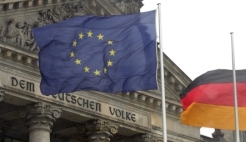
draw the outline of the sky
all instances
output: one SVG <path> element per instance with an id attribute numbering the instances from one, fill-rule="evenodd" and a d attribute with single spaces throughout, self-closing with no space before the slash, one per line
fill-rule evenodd
<path id="1" fill-rule="evenodd" d="M 219 69 L 232 69 L 232 59 L 231 32 L 233 32 L 233 39 L 235 56 L 235 69 L 246 69 L 246 7 L 245 9 L 246 1 L 244 0 L 143 0 L 144 5 L 141 9 L 142 12 L 157 9 L 157 3 L 161 3 L 162 38 L 162 46 L 165 53 L 189 78 L 193 80 L 200 75 L 210 70 Z M 201 128 L 201 134 L 210 136 L 214 129 Z"/>

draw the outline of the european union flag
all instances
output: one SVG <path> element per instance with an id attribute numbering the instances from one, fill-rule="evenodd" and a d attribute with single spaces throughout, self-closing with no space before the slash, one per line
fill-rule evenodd
<path id="1" fill-rule="evenodd" d="M 60 93 L 67 93 L 82 90 L 94 90 L 112 93 L 119 92 L 126 92 L 144 90 L 157 89 L 156 72 L 157 65 L 156 52 L 156 40 L 155 17 L 155 11 L 144 12 L 144 13 L 125 15 L 117 15 L 105 17 L 89 16 L 84 16 L 76 17 L 54 24 L 34 29 L 33 32 L 36 42 L 40 49 L 39 56 L 39 63 L 41 75 L 42 77 L 40 86 L 41 92 L 45 95 L 50 95 Z"/>

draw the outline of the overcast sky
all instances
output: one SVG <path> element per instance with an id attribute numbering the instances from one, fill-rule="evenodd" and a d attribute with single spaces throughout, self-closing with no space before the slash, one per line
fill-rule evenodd
<path id="1" fill-rule="evenodd" d="M 246 1 L 244 0 L 164 0 L 143 0 L 144 4 L 142 11 L 152 10 L 157 8 L 157 3 L 161 3 L 162 7 L 162 27 L 163 29 L 162 36 L 164 52 L 193 80 L 193 79 L 209 70 L 222 68 L 227 69 L 232 69 L 231 52 L 231 39 L 230 32 L 234 32 L 234 44 L 236 55 L 236 69 L 246 69 L 246 63 L 243 62 L 246 58 L 245 50 L 246 46 L 246 7 L 245 9 Z"/>
<path id="2" fill-rule="evenodd" d="M 246 0 L 143 0 L 144 5 L 140 11 L 147 11 L 157 9 L 157 3 L 161 3 L 162 31 L 162 43 L 164 51 L 169 58 L 186 74 L 193 80 L 200 75 L 210 70 L 219 69 L 232 69 L 231 40 L 231 32 L 234 32 L 234 38 L 235 62 L 236 69 L 246 69 L 246 7 Z M 202 134 L 208 135 L 212 132 L 202 128 Z"/>

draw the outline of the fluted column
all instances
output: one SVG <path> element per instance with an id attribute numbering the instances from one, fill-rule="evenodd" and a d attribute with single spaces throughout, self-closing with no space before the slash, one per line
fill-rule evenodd
<path id="1" fill-rule="evenodd" d="M 3 100 L 5 95 L 4 91 L 0 90 L 0 102 Z"/>
<path id="2" fill-rule="evenodd" d="M 58 108 L 54 108 L 49 105 L 44 103 L 39 102 L 29 106 L 26 109 L 22 110 L 20 110 L 20 117 L 24 118 L 25 121 L 29 131 L 29 142 L 50 142 L 50 134 L 52 130 L 51 129 L 53 125 L 53 124 L 61 115 L 62 110 Z"/>
<path id="3" fill-rule="evenodd" d="M 82 125 L 78 126 L 77 129 L 79 133 L 84 135 L 85 137 L 85 142 L 110 142 L 110 138 L 114 136 L 113 135 L 117 133 L 118 129 L 118 126 L 108 121 L 100 120 L 91 120 Z"/>
<path id="4" fill-rule="evenodd" d="M 134 136 L 133 136 L 126 139 L 126 142 L 163 142 L 162 138 L 160 137 L 158 137 L 152 134 L 139 134 Z"/>

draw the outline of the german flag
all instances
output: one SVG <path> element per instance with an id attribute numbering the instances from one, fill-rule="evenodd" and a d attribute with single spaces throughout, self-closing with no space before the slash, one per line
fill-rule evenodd
<path id="1" fill-rule="evenodd" d="M 209 71 L 196 78 L 195 80 L 191 82 L 188 86 L 180 95 L 181 102 L 183 106 L 183 111 L 181 115 L 181 123 L 192 126 L 205 127 L 230 130 L 235 130 L 234 104 L 233 78 L 233 74 L 232 70 L 226 70 L 221 69 Z M 236 70 L 236 76 L 237 84 L 236 82 L 237 90 L 238 105 L 239 125 L 239 130 L 246 130 L 246 74 L 246 70 Z"/>

